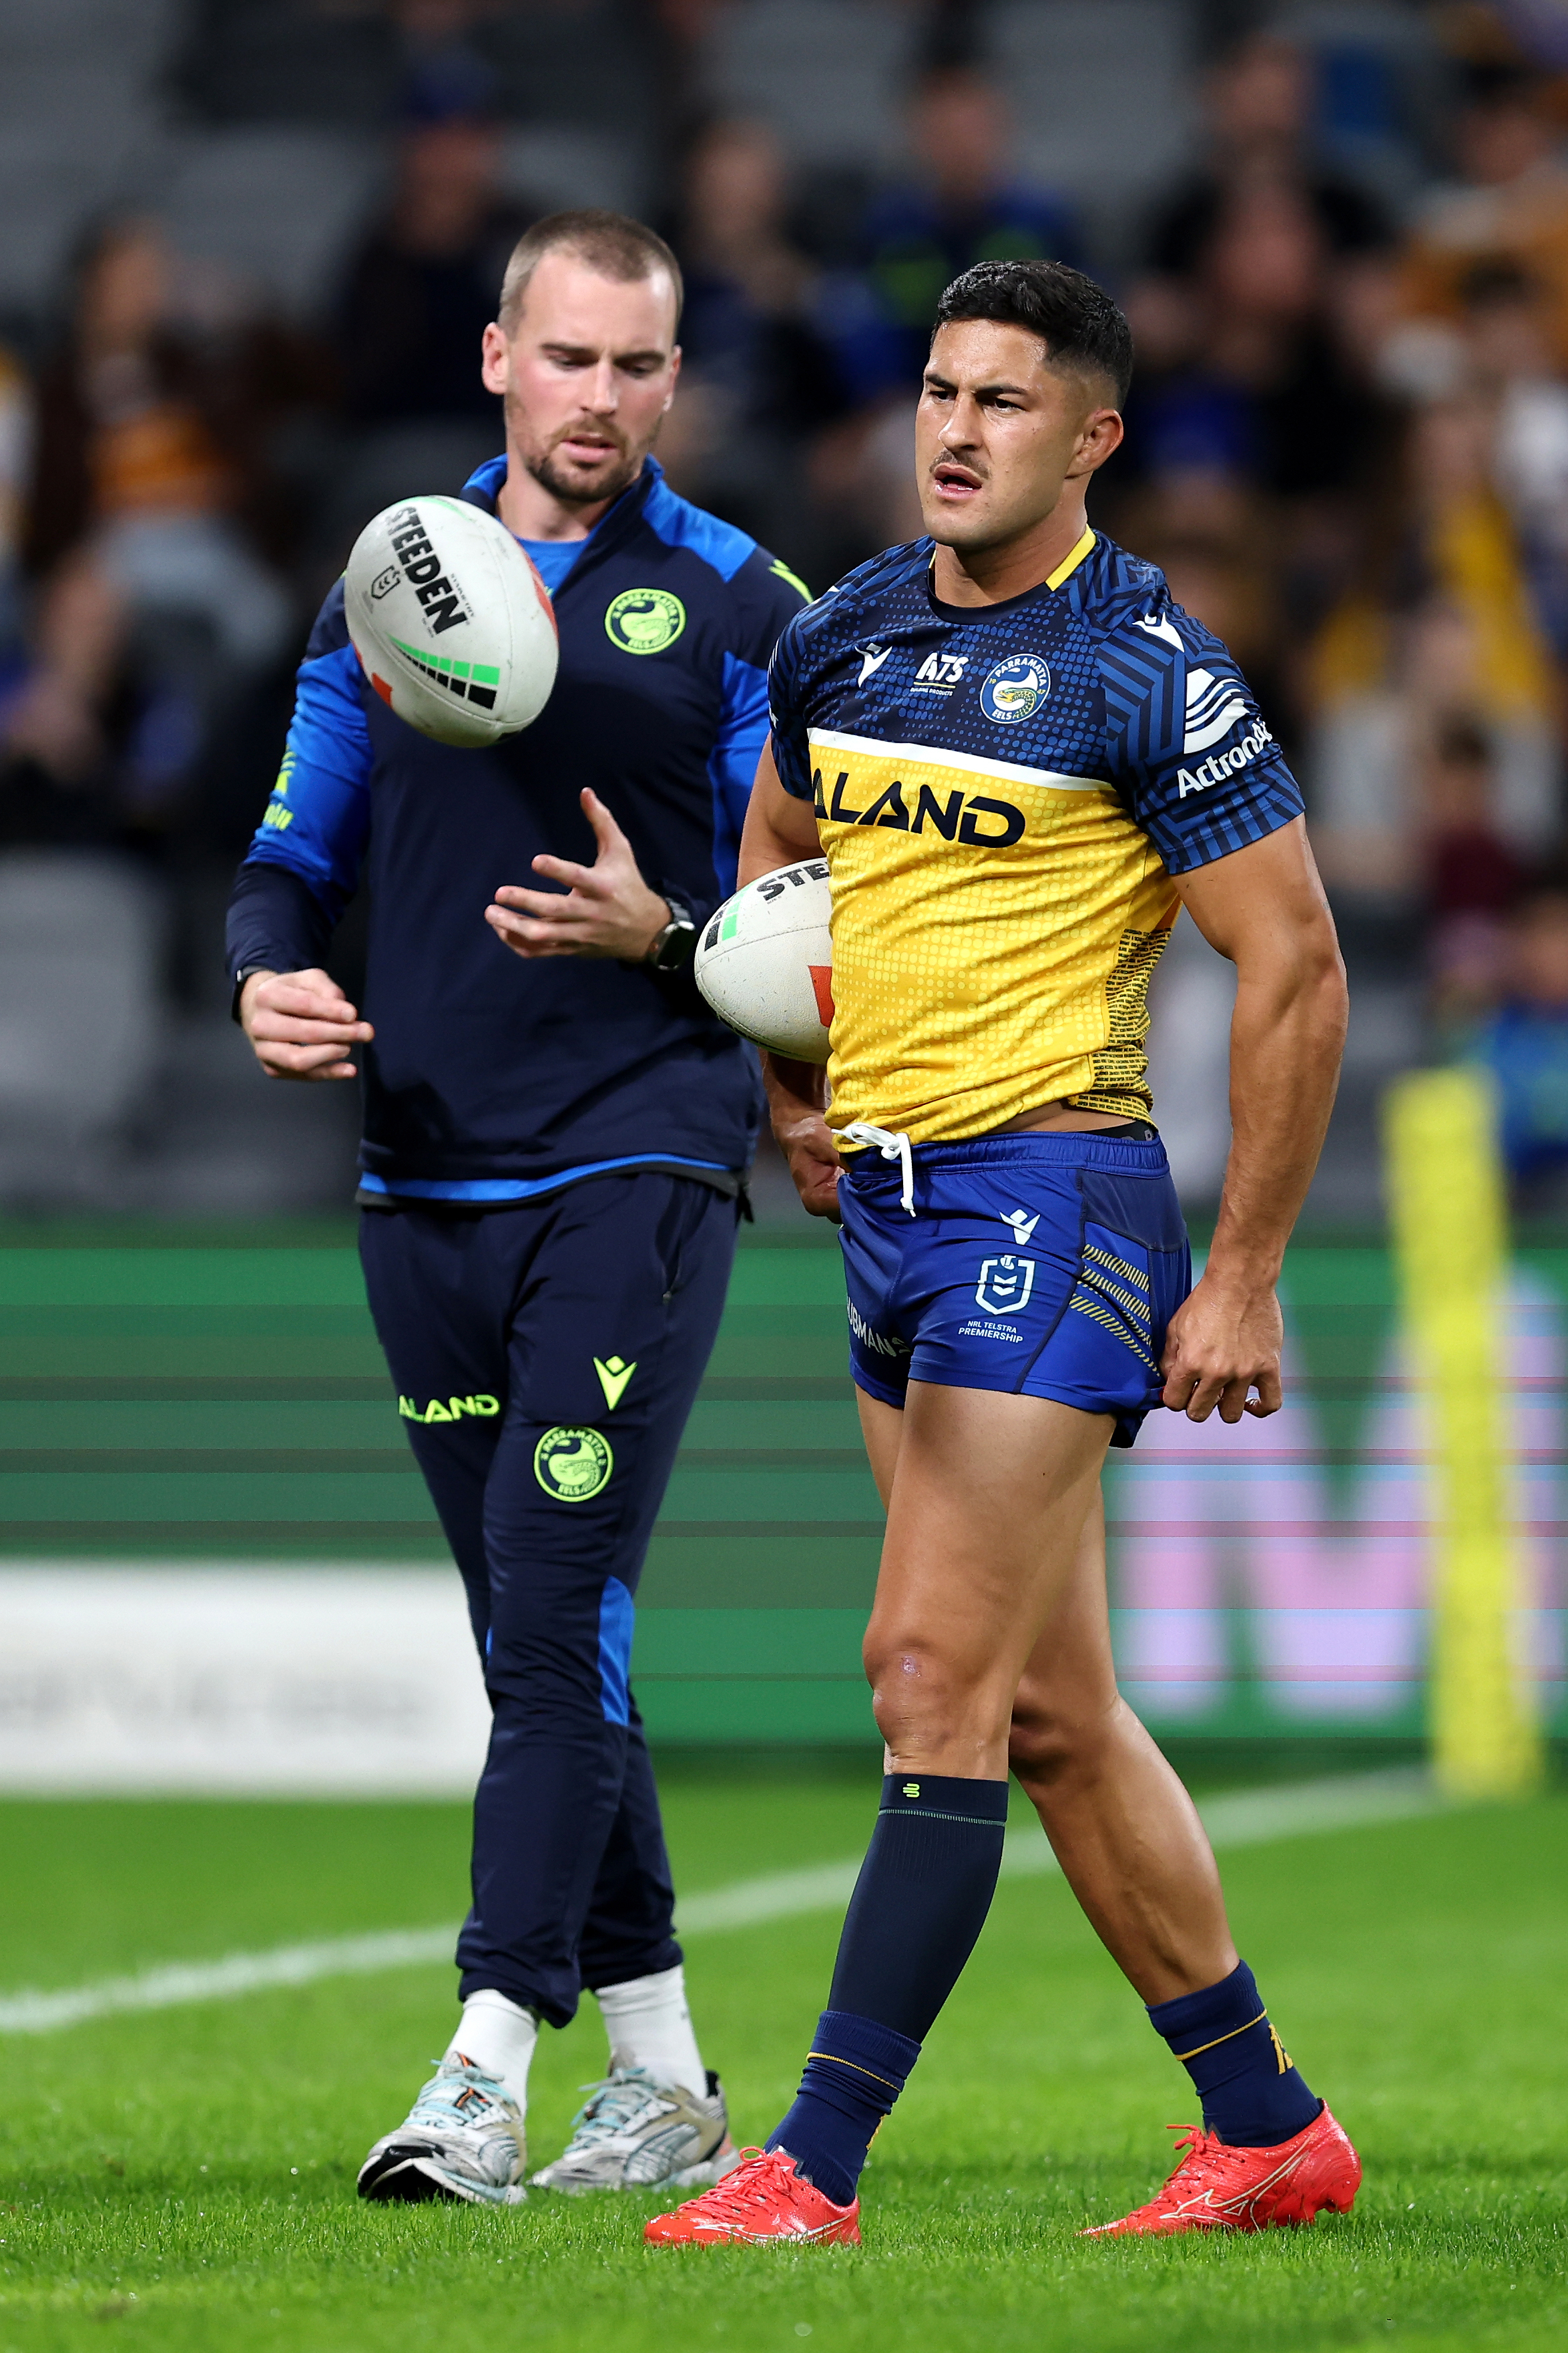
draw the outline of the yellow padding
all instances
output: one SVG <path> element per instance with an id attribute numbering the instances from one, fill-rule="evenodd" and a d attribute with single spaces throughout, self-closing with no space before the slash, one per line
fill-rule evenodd
<path id="1" fill-rule="evenodd" d="M 1430 1455 L 1435 1498 L 1432 1573 L 1433 1625 L 1429 1707 L 1434 1765 L 1443 1785 L 1458 1795 L 1500 1796 L 1528 1790 L 1542 1777 L 1542 1754 L 1532 1697 L 1513 1647 L 1523 1597 L 1508 1494 L 1508 1451 L 1502 1392 L 1505 1212 L 1491 1085 L 1479 1071 L 1449 1070 L 1414 1073 L 1394 1083 L 1386 1101 L 1387 1173 L 1405 1324 L 1430 1421 Z"/>

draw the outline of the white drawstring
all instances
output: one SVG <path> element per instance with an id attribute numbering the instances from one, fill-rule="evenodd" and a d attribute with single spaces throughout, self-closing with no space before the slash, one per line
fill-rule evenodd
<path id="1" fill-rule="evenodd" d="M 900 1198 L 901 1206 L 911 1218 L 915 1216 L 911 1147 L 909 1136 L 901 1132 L 889 1132 L 865 1122 L 854 1122 L 839 1132 L 845 1142 L 877 1147 L 884 1160 L 900 1162 L 902 1180 Z"/>

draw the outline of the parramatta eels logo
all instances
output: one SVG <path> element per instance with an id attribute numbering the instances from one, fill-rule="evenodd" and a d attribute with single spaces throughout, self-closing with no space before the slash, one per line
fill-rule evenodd
<path id="1" fill-rule="evenodd" d="M 556 1426 L 545 1431 L 536 1446 L 533 1461 L 535 1476 L 542 1490 L 559 1501 L 573 1503 L 589 1500 L 602 1492 L 612 1475 L 615 1457 L 606 1440 L 594 1429 Z"/>
<path id="2" fill-rule="evenodd" d="M 605 626 L 612 643 L 626 653 L 641 656 L 659 653 L 674 643 L 685 629 L 687 616 L 682 600 L 669 592 L 652 588 L 628 590 L 617 596 L 606 609 Z"/>
<path id="3" fill-rule="evenodd" d="M 983 1260 L 974 1295 L 977 1304 L 989 1314 L 1007 1314 L 1021 1312 L 1031 1297 L 1035 1267 L 1034 1261 L 1009 1253 Z"/>
<path id="4" fill-rule="evenodd" d="M 1050 693 L 1050 673 L 1045 659 L 1031 654 L 1020 654 L 995 666 L 988 675 L 981 689 L 981 707 L 985 716 L 994 723 L 1005 724 L 1019 723 L 1029 719 Z"/>

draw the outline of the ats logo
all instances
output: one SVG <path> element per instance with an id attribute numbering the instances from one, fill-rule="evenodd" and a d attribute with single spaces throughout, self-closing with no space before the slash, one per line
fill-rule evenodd
<path id="1" fill-rule="evenodd" d="M 961 788 L 940 794 L 922 783 L 916 791 L 896 777 L 863 808 L 853 807 L 848 802 L 849 772 L 840 771 L 828 795 L 820 770 L 816 770 L 813 782 L 816 814 L 820 820 L 923 834 L 928 824 L 945 840 L 985 848 L 1007 848 L 1020 839 L 1026 829 L 1026 816 L 1016 805 L 985 796 L 965 794 Z"/>
<path id="2" fill-rule="evenodd" d="M 933 651 L 919 667 L 911 691 L 936 695 L 945 700 L 962 681 L 971 657 Z"/>

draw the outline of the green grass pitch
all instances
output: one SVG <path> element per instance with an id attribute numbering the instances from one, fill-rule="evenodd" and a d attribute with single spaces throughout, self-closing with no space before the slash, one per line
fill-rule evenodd
<path id="1" fill-rule="evenodd" d="M 0 2135 L 0 2353 L 136 2344 L 210 2353 L 444 2353 L 481 2344 L 587 2353 L 811 2348 L 811 2352 L 1255 2353 L 1380 2344 L 1453 2353 L 1566 2345 L 1568 1800 L 1562 1798 L 1255 1847 L 1229 1857 L 1226 1873 L 1238 1936 L 1298 2060 L 1359 2141 L 1367 2178 L 1354 2217 L 1268 2238 L 1100 2245 L 1074 2234 L 1146 2195 L 1163 2172 L 1164 2123 L 1192 2116 L 1190 2094 L 1057 1880 L 1005 1883 L 982 1943 L 866 2176 L 864 2250 L 644 2253 L 638 2233 L 656 2200 L 531 2201 L 516 2211 L 365 2209 L 352 2193 L 363 2149 L 400 2115 L 454 2017 L 448 1972 L 421 1968 L 5 2040 Z M 465 1810 L 457 1806 L 5 1803 L 0 1813 L 0 1989 L 58 1987 L 158 1962 L 456 1917 L 463 1902 Z M 690 1940 L 688 1967 L 704 2046 L 726 2076 L 738 2137 L 760 2137 L 789 2096 L 826 1985 L 837 1922 L 822 1915 Z M 690 1890 L 858 1850 L 874 1807 L 875 1767 L 858 1773 L 670 1773 L 668 1807 L 679 1882 Z M 542 2042 L 529 2126 L 537 2159 L 553 2154 L 604 2047 L 595 2014 Z"/>

